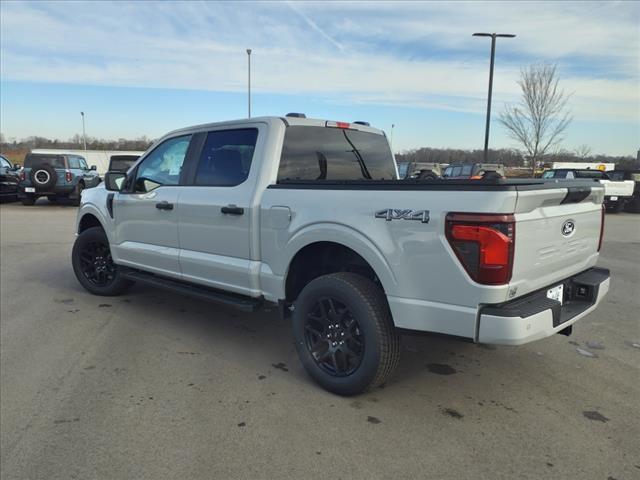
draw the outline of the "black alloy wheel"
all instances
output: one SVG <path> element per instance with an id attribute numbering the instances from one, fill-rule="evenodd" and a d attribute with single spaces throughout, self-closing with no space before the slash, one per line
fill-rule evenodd
<path id="1" fill-rule="evenodd" d="M 297 297 L 293 305 L 292 327 L 295 347 L 303 367 L 316 382 L 328 391 L 341 395 L 355 395 L 385 383 L 398 363 L 399 353 L 399 336 L 394 326 L 387 300 L 383 290 L 369 278 L 350 272 L 339 272 L 320 276 L 307 283 Z"/>
<path id="2" fill-rule="evenodd" d="M 316 363 L 322 370 L 330 375 L 339 377 L 348 376 L 359 368 L 364 354 L 364 341 L 359 324 L 347 306 L 336 299 L 328 296 L 319 298 L 306 317 L 305 330 L 305 340 L 306 346 Z"/>
<path id="3" fill-rule="evenodd" d="M 120 268 L 115 264 L 111 255 L 108 238 L 101 227 L 92 227 L 85 230 L 77 236 L 72 252 L 72 264 L 75 275 L 81 285 L 92 294 L 104 296 L 115 296 L 124 293 L 133 285 L 132 281 L 123 276 Z"/>
<path id="4" fill-rule="evenodd" d="M 115 281 L 116 267 L 113 262 L 108 244 L 103 242 L 94 240 L 84 244 L 79 252 L 80 269 L 85 278 L 92 284 L 97 287 L 107 287 Z"/>

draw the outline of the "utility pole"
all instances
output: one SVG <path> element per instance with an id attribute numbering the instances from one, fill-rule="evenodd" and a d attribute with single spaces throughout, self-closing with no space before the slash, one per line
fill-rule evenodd
<path id="1" fill-rule="evenodd" d="M 252 50 L 247 48 L 246 53 L 247 51 L 248 65 L 248 118 L 251 118 L 251 56 Z"/>
<path id="2" fill-rule="evenodd" d="M 490 66 L 489 81 L 487 105 L 486 126 L 485 131 L 484 154 L 484 163 L 487 163 L 488 159 L 488 148 L 490 125 L 491 107 L 494 64 L 496 39 L 497 37 L 506 38 L 512 38 L 517 35 L 511 34 L 483 33 L 475 33 L 471 36 L 482 37 L 491 37 L 491 51 Z"/>
<path id="3" fill-rule="evenodd" d="M 393 154 L 393 137 L 395 124 L 391 124 L 390 141 L 390 147 Z"/>
<path id="4" fill-rule="evenodd" d="M 83 138 L 84 149 L 86 152 L 87 148 L 86 138 L 85 125 L 85 116 L 84 112 L 81 111 L 82 124 Z"/>

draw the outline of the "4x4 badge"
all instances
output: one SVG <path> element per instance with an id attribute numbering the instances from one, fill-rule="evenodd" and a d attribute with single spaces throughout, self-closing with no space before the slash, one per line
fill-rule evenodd
<path id="1" fill-rule="evenodd" d="M 388 221 L 399 219 L 410 220 L 415 220 L 420 221 L 423 223 L 429 223 L 430 218 L 428 210 L 421 210 L 399 209 L 386 209 L 375 212 L 375 218 L 382 218 Z"/>

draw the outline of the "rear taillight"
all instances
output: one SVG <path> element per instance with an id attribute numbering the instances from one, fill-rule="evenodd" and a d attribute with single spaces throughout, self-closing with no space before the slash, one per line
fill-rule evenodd
<path id="1" fill-rule="evenodd" d="M 601 249 L 603 240 L 604 231 L 605 219 L 605 206 L 606 205 L 602 204 L 601 213 L 601 220 L 600 233 L 598 247 L 598 253 Z"/>
<path id="2" fill-rule="evenodd" d="M 65 178 L 66 182 L 72 182 L 73 178 L 73 176 L 71 172 L 70 171 L 66 171 L 65 174 Z"/>
<path id="3" fill-rule="evenodd" d="M 483 214 L 449 213 L 446 218 L 445 234 L 457 257 L 471 278 L 478 283 L 489 285 L 499 285 L 509 283 L 512 275 L 515 237 L 515 219 L 513 214 Z"/>
<path id="4" fill-rule="evenodd" d="M 24 170 L 21 170 L 19 174 L 19 177 L 21 181 L 22 181 L 26 180 L 26 176 Z"/>

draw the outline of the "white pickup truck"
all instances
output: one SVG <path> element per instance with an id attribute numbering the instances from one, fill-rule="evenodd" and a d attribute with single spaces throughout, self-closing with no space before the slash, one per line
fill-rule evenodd
<path id="1" fill-rule="evenodd" d="M 563 168 L 559 169 L 548 170 L 544 172 L 542 178 L 547 179 L 593 179 L 597 180 L 603 185 L 605 190 L 604 205 L 607 211 L 616 213 L 622 211 L 627 202 L 631 201 L 634 194 L 635 184 L 634 180 L 614 180 L 609 175 L 610 172 L 593 169 L 577 169 Z"/>
<path id="2" fill-rule="evenodd" d="M 609 290 L 609 270 L 596 267 L 603 233 L 603 187 L 594 180 L 538 180 L 398 180 L 395 162 L 385 134 L 363 122 L 348 123 L 309 119 L 297 116 L 267 117 L 195 126 L 169 133 L 152 146 L 127 172 L 107 172 L 104 186 L 83 192 L 72 256 L 73 269 L 80 283 L 94 295 L 119 295 L 137 281 L 251 311 L 266 303 L 279 304 L 282 314 L 291 318 L 296 347 L 305 370 L 324 388 L 342 395 L 356 394 L 386 381 L 398 362 L 400 331 L 436 332 L 479 343 L 519 345 L 559 333 L 569 334 L 574 323 L 595 309 Z"/>

